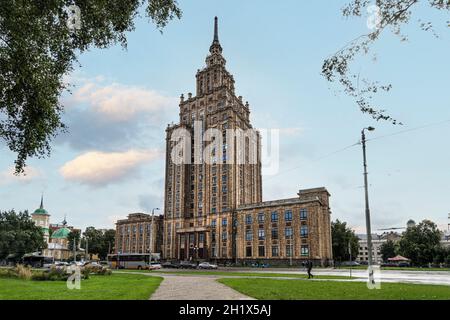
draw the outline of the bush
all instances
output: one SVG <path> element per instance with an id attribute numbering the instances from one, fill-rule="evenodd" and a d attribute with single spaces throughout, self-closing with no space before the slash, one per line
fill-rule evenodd
<path id="1" fill-rule="evenodd" d="M 17 274 L 15 273 L 13 268 L 3 268 L 1 269 L 0 270 L 0 278 L 17 278 Z"/>
<path id="2" fill-rule="evenodd" d="M 14 272 L 16 273 L 18 278 L 21 279 L 26 280 L 30 280 L 32 276 L 32 272 L 30 267 L 19 264 L 14 268 Z"/>
<path id="3" fill-rule="evenodd" d="M 45 281 L 49 280 L 48 276 L 48 272 L 40 271 L 35 271 L 37 272 L 33 272 L 33 274 L 31 278 L 31 280 L 36 281 Z"/>

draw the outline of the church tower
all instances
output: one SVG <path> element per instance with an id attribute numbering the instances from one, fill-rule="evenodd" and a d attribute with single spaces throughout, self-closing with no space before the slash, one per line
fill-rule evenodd
<path id="1" fill-rule="evenodd" d="M 31 215 L 32 219 L 36 226 L 40 227 L 43 231 L 44 235 L 44 239 L 47 244 L 49 243 L 49 234 L 50 220 L 49 222 L 50 217 L 49 213 L 44 209 L 43 198 L 43 194 L 41 197 L 40 207 L 34 211 Z"/>
<path id="2" fill-rule="evenodd" d="M 202 260 L 207 259 L 230 260 L 236 257 L 236 209 L 241 205 L 262 202 L 261 169 L 261 139 L 258 131 L 254 130 L 250 122 L 250 109 L 248 101 L 244 103 L 242 97 L 235 94 L 235 79 L 226 68 L 226 61 L 222 54 L 223 50 L 219 40 L 218 20 L 215 16 L 213 41 L 206 59 L 206 66 L 196 72 L 196 96 L 189 92 L 186 97 L 182 93 L 179 105 L 179 123 L 168 126 L 166 130 L 166 161 L 163 258 L 167 259 L 186 260 Z M 189 138 L 184 138 L 184 161 L 180 164 L 172 158 L 180 141 L 177 137 L 177 132 L 189 133 Z"/>

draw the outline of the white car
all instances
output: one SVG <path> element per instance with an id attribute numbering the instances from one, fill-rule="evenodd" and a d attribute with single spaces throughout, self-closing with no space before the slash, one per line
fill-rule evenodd
<path id="1" fill-rule="evenodd" d="M 209 263 L 210 262 L 203 262 L 199 264 L 198 268 L 201 269 L 216 269 L 218 268 L 217 265 Z"/>
<path id="2" fill-rule="evenodd" d="M 157 270 L 162 268 L 161 264 L 159 263 L 152 263 L 149 267 L 148 269 L 151 270 Z"/>

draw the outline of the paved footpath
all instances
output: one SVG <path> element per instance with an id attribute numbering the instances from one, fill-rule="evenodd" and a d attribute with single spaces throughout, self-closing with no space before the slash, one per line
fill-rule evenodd
<path id="1" fill-rule="evenodd" d="M 254 299 L 238 292 L 216 281 L 217 277 L 193 276 L 185 276 L 161 275 L 164 279 L 159 287 L 151 297 L 150 300 L 254 300 Z"/>

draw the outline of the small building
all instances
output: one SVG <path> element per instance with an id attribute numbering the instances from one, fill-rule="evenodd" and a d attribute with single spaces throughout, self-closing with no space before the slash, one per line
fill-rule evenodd
<path id="1" fill-rule="evenodd" d="M 163 230 L 163 216 L 160 215 L 152 217 L 151 215 L 142 213 L 133 213 L 128 215 L 127 219 L 119 220 L 116 222 L 115 253 L 125 254 L 126 253 L 161 253 Z"/>

